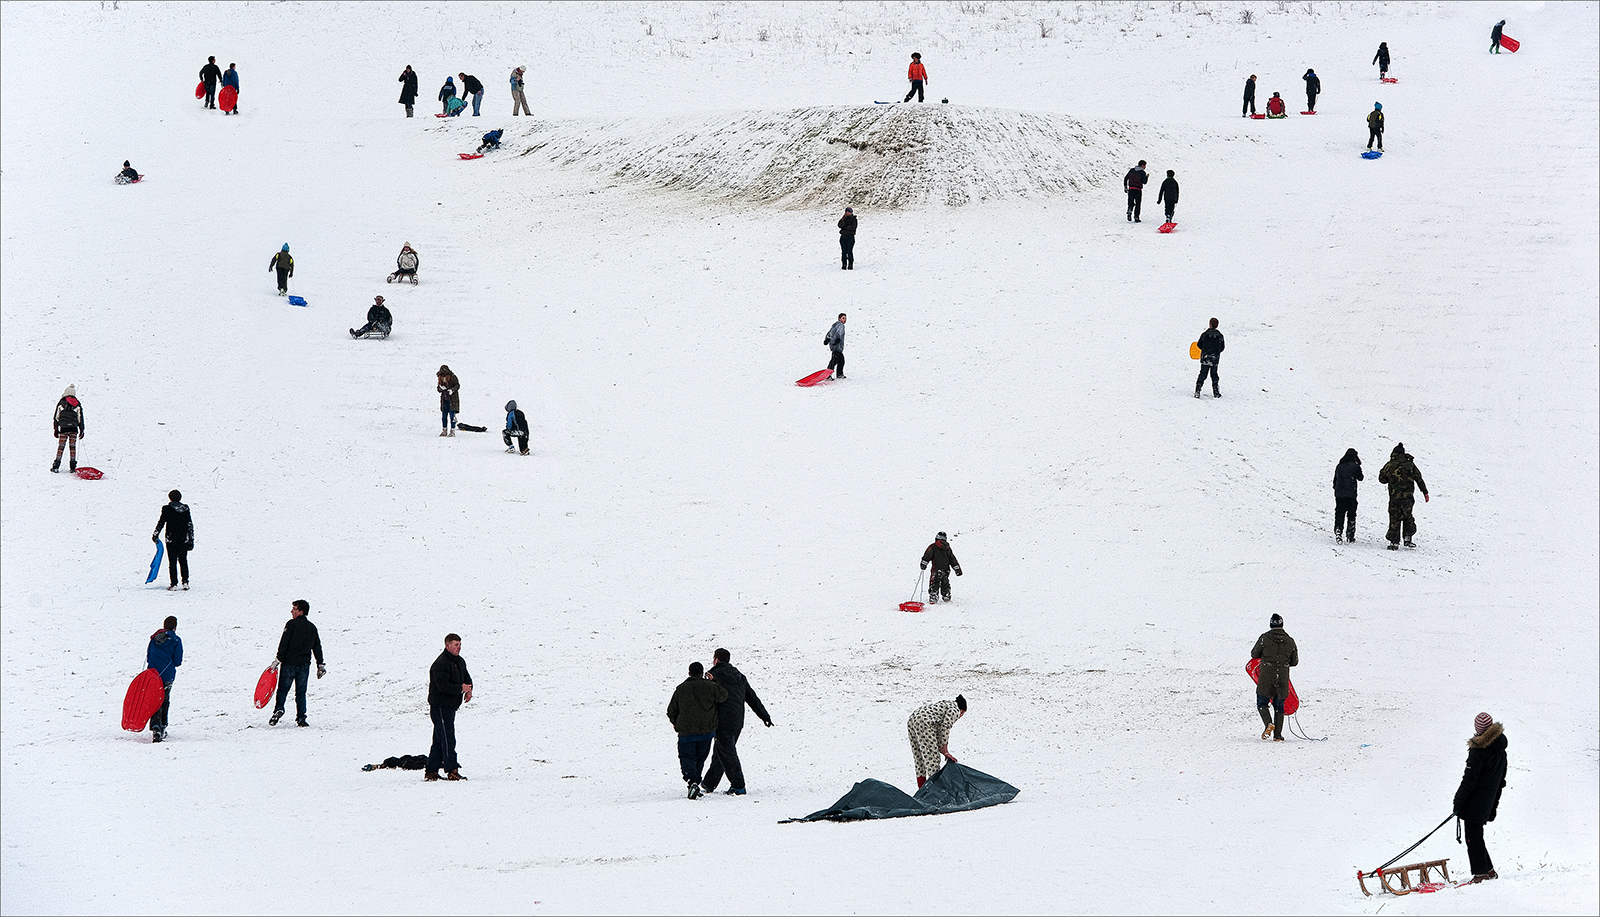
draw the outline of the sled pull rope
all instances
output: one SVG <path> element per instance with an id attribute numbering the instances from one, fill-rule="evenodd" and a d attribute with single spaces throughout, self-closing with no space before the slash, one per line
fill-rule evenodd
<path id="1" fill-rule="evenodd" d="M 1388 867 L 1414 850 L 1457 815 L 1453 812 L 1418 841 L 1376 869 L 1364 874 L 1358 871 L 1358 877 L 1365 877 L 1380 876 Z"/>

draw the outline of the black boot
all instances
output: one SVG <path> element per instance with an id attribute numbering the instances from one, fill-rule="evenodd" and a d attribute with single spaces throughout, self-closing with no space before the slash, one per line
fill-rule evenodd
<path id="1" fill-rule="evenodd" d="M 53 463 L 50 469 L 52 473 L 59 473 L 60 463 L 59 457 Z"/>

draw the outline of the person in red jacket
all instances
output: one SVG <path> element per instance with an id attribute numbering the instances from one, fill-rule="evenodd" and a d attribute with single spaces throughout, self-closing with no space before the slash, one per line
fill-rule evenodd
<path id="1" fill-rule="evenodd" d="M 1274 92 L 1272 97 L 1267 104 L 1267 112 L 1270 117 L 1286 117 L 1285 104 L 1281 98 L 1279 93 Z"/>
<path id="2" fill-rule="evenodd" d="M 924 66 L 921 62 L 921 56 L 919 52 L 913 52 L 908 72 L 908 77 L 911 82 L 911 88 L 903 101 L 909 102 L 914 94 L 920 103 L 924 101 L 924 88 L 928 81 L 927 74 Z"/>

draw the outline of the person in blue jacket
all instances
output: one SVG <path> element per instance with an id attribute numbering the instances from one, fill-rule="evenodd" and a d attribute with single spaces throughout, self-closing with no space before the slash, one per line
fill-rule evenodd
<path id="1" fill-rule="evenodd" d="M 224 113 L 225 115 L 238 113 L 239 109 L 238 104 L 238 96 L 240 88 L 240 84 L 239 77 L 236 70 L 236 64 L 230 63 L 228 69 L 223 73 L 222 82 L 223 87 L 232 87 L 235 92 L 234 106 L 232 110 Z"/>
<path id="2" fill-rule="evenodd" d="M 442 113 L 449 114 L 449 100 L 456 97 L 456 88 L 454 82 L 453 77 L 447 77 L 445 82 L 440 91 L 437 98 L 442 104 Z"/>
<path id="3" fill-rule="evenodd" d="M 152 734 L 152 742 L 158 743 L 164 740 L 167 731 L 171 691 L 177 666 L 181 666 L 183 659 L 182 643 L 176 632 L 178 621 L 176 616 L 169 616 L 164 619 L 163 627 L 152 635 L 147 650 L 147 667 L 156 670 L 163 683 L 164 698 L 161 706 L 148 722 Z"/>

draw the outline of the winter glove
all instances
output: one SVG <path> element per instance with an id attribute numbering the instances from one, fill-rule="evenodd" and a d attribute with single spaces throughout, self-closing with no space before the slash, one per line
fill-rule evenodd
<path id="1" fill-rule="evenodd" d="M 325 666 L 319 664 L 317 668 L 317 678 L 320 679 L 325 676 L 326 672 Z"/>
<path id="2" fill-rule="evenodd" d="M 184 548 L 185 552 L 192 551 L 194 548 L 194 541 L 191 539 L 185 543 Z"/>
<path id="3" fill-rule="evenodd" d="M 774 725 L 771 719 L 764 720 L 764 725 L 768 728 L 770 728 Z"/>
<path id="4" fill-rule="evenodd" d="M 925 571 L 927 568 L 927 562 L 922 562 L 920 566 L 920 569 Z"/>
<path id="5" fill-rule="evenodd" d="M 1430 501 L 1430 495 L 1426 493 L 1424 495 L 1425 503 Z"/>
<path id="6" fill-rule="evenodd" d="M 159 533 L 152 533 L 152 543 L 159 543 Z"/>
<path id="7" fill-rule="evenodd" d="M 278 672 L 279 670 L 280 662 L 275 659 L 270 667 L 273 672 Z"/>
<path id="8" fill-rule="evenodd" d="M 958 567 L 954 567 L 953 570 L 956 576 L 962 576 L 962 570 Z"/>

